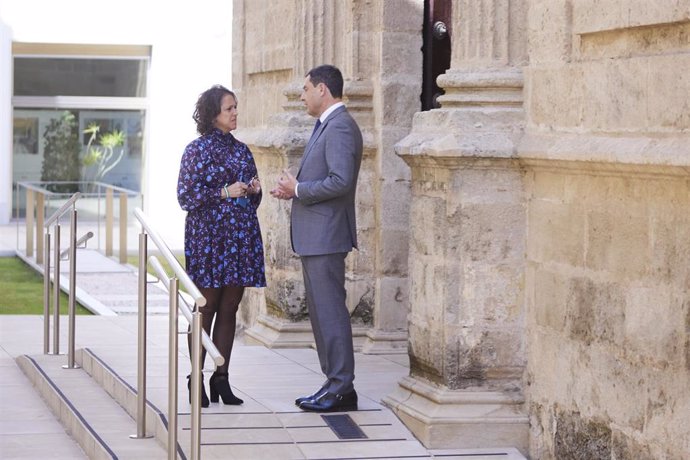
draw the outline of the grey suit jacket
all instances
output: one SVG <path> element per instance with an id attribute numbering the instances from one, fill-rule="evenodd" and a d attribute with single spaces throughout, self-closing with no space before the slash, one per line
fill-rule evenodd
<path id="1" fill-rule="evenodd" d="M 319 255 L 348 252 L 357 247 L 355 208 L 356 185 L 362 157 L 363 143 L 360 129 L 345 107 L 340 107 L 327 117 L 311 138 L 305 150 L 297 176 L 299 197 L 292 199 L 291 220 L 291 237 L 293 250 L 301 256 Z"/>

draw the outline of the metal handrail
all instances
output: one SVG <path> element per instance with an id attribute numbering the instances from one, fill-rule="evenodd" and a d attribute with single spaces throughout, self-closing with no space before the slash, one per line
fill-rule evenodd
<path id="1" fill-rule="evenodd" d="M 202 331 L 202 343 L 204 347 L 217 366 L 222 366 L 225 361 L 223 357 L 209 336 L 206 331 Z M 170 293 L 170 287 L 169 278 L 158 258 L 154 256 L 149 257 L 150 264 L 156 273 L 158 280 L 162 282 L 167 293 Z M 179 309 L 188 322 L 191 324 L 192 320 L 192 308 L 180 293 L 180 298 L 184 304 L 184 306 L 180 305 Z"/>
<path id="2" fill-rule="evenodd" d="M 137 191 L 101 182 L 81 181 L 21 181 L 17 183 L 16 200 L 16 215 L 20 215 L 20 190 L 24 190 L 26 194 L 26 206 L 25 233 L 26 243 L 25 250 L 27 257 L 31 257 L 36 247 L 36 263 L 40 265 L 43 261 L 43 241 L 34 230 L 53 223 L 52 219 L 44 224 L 45 213 L 51 204 L 58 206 L 74 192 L 68 192 L 54 191 L 56 186 L 67 187 L 71 190 L 79 191 L 80 195 L 79 201 L 90 198 L 97 201 L 97 225 L 96 237 L 98 248 L 101 249 L 101 230 L 102 218 L 105 217 L 105 252 L 108 257 L 113 256 L 114 231 L 115 227 L 113 218 L 115 214 L 114 199 L 119 200 L 120 211 L 119 228 L 119 263 L 126 263 L 127 255 L 127 229 L 128 199 L 133 196 L 144 197 L 141 193 Z M 102 200 L 105 196 L 105 215 L 102 216 Z M 64 212 L 69 204 L 65 203 L 62 209 L 58 211 L 58 215 Z M 17 249 L 20 249 L 19 231 L 17 231 Z M 36 209 L 36 218 L 34 219 L 34 209 Z M 19 230 L 19 220 L 17 220 L 17 226 Z"/>
<path id="3" fill-rule="evenodd" d="M 51 300 L 50 291 L 50 226 L 55 222 L 54 229 L 55 242 L 54 251 L 54 272 L 53 279 L 54 297 L 53 320 L 53 354 L 59 354 L 60 304 L 60 260 L 63 254 L 60 250 L 60 225 L 59 218 L 71 209 L 70 228 L 70 247 L 66 252 L 70 253 L 68 327 L 68 363 L 66 368 L 73 369 L 77 367 L 74 363 L 76 299 L 76 250 L 77 212 L 75 203 L 81 196 L 80 192 L 75 192 L 60 208 L 47 219 L 43 225 L 45 229 L 44 239 L 46 251 L 43 255 L 44 273 L 44 353 L 49 353 L 49 313 Z"/>
<path id="4" fill-rule="evenodd" d="M 145 215 L 140 208 L 135 208 L 134 214 L 141 224 L 142 230 L 139 236 L 139 305 L 138 356 L 137 383 L 138 387 L 137 400 L 137 434 L 130 437 L 139 439 L 148 437 L 145 432 L 146 370 L 146 312 L 147 242 L 148 235 L 153 241 L 176 275 L 170 278 L 169 292 L 169 342 L 169 410 L 175 412 L 168 427 L 168 459 L 176 459 L 177 435 L 177 357 L 178 353 L 177 338 L 177 321 L 179 308 L 179 287 L 180 281 L 195 302 L 195 308 L 191 320 L 191 359 L 192 363 L 190 381 L 191 423 L 190 435 L 191 445 L 191 460 L 200 459 L 202 359 L 202 317 L 199 307 L 206 305 L 206 300 L 160 236 L 148 223 Z"/>
<path id="5" fill-rule="evenodd" d="M 44 223 L 44 227 L 48 228 L 52 223 L 59 219 L 62 215 L 68 211 L 70 207 L 74 205 L 74 203 L 81 197 L 81 192 L 75 192 L 66 202 L 47 219 L 46 219 Z"/>
<path id="6" fill-rule="evenodd" d="M 200 351 L 199 342 L 208 352 L 218 367 L 224 364 L 225 360 L 211 340 L 207 333 L 200 325 L 200 314 L 197 310 L 194 314 L 179 290 L 179 279 L 175 277 L 169 277 L 157 257 L 152 256 L 147 260 L 153 268 L 159 280 L 169 295 L 169 356 L 168 409 L 168 447 L 169 459 L 173 460 L 177 458 L 176 453 L 178 425 L 177 415 L 178 387 L 178 338 L 178 312 L 182 312 L 192 328 L 192 334 L 193 356 L 197 356 Z M 196 396 L 193 403 L 191 428 L 192 456 L 193 460 L 199 458 L 200 446 L 200 416 L 199 401 Z M 200 374 L 200 364 L 198 358 L 193 360 L 194 369 L 192 375 Z"/>
<path id="7" fill-rule="evenodd" d="M 146 232 L 152 239 L 158 248 L 161 254 L 165 259 L 173 270 L 175 274 L 199 307 L 206 305 L 206 299 L 200 292 L 194 283 L 182 267 L 158 233 L 149 225 L 144 214 L 140 208 L 135 208 L 134 213 L 137 218 Z"/>
<path id="8" fill-rule="evenodd" d="M 139 195 L 138 191 L 102 182 L 84 181 L 19 181 L 17 185 L 31 190 L 45 194 L 47 196 L 59 196 L 68 194 L 63 192 L 53 192 L 47 189 L 45 185 L 83 185 L 81 184 L 91 185 L 103 188 L 110 188 L 116 191 L 132 196 Z M 80 191 L 83 196 L 92 196 L 97 195 L 97 193 Z"/>
<path id="9" fill-rule="evenodd" d="M 84 243 L 94 236 L 94 233 L 91 231 L 89 231 L 80 238 L 75 242 L 75 246 L 78 247 L 82 244 Z M 60 258 L 63 259 L 70 251 L 72 247 L 73 246 L 71 246 L 61 252 L 60 254 Z"/>

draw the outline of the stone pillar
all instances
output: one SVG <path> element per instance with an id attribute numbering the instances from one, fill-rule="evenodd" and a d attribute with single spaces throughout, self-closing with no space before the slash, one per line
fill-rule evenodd
<path id="1" fill-rule="evenodd" d="M 371 166 L 376 155 L 372 123 L 372 104 L 373 88 L 359 62 L 362 53 L 373 52 L 360 40 L 363 32 L 360 20 L 368 16 L 355 13 L 354 1 L 318 0 L 283 1 L 261 6 L 237 0 L 243 8 L 241 14 L 247 16 L 246 7 L 259 8 L 268 16 L 292 16 L 292 23 L 284 22 L 279 36 L 284 37 L 292 33 L 293 66 L 291 80 L 282 91 L 287 100 L 283 103 L 281 112 L 270 115 L 263 126 L 244 130 L 243 135 L 261 163 L 266 189 L 270 189 L 284 168 L 298 165 L 312 130 L 314 119 L 307 115 L 300 98 L 305 72 L 318 64 L 329 63 L 339 66 L 345 79 L 344 101 L 363 130 L 365 149 L 359 182 L 374 183 L 376 170 Z M 264 292 L 264 302 L 259 312 L 248 311 L 244 316 L 245 322 L 251 325 L 245 332 L 249 340 L 273 347 L 311 346 L 313 337 L 308 319 L 301 268 L 298 257 L 291 251 L 289 222 L 290 204 L 267 197 L 260 211 L 265 238 L 267 274 L 270 281 Z M 369 189 L 360 187 L 358 199 L 360 251 L 354 251 L 347 259 L 346 287 L 348 291 L 348 305 L 353 318 L 353 333 L 356 349 L 361 349 L 367 330 L 371 323 L 374 290 L 371 231 L 376 223 L 361 210 L 374 208 L 374 193 Z M 238 41 L 244 42 L 245 37 L 252 36 L 255 31 L 242 30 Z M 243 70 L 240 78 L 246 79 L 248 70 Z M 279 31 L 265 31 L 274 37 Z M 244 25 L 236 19 L 236 25 Z M 236 53 L 239 60 L 243 54 Z"/>
<path id="2" fill-rule="evenodd" d="M 410 215 L 409 282 L 410 309 L 409 330 L 410 375 L 399 382 L 399 387 L 384 400 L 428 448 L 514 446 L 526 454 L 528 443 L 528 419 L 524 412 L 522 380 L 525 363 L 523 290 L 524 286 L 526 222 L 523 176 L 516 154 L 516 145 L 522 135 L 524 122 L 521 67 L 526 59 L 524 24 L 527 3 L 523 0 L 466 0 L 453 2 L 452 68 L 437 80 L 446 93 L 439 98 L 442 108 L 415 114 L 412 132 L 395 147 L 412 170 L 412 195 Z"/>
<path id="3" fill-rule="evenodd" d="M 380 43 L 373 86 L 375 90 L 375 101 L 374 106 L 376 133 L 375 141 L 378 151 L 373 168 L 377 172 L 370 183 L 360 181 L 360 189 L 373 188 L 375 204 L 374 209 L 359 214 L 360 225 L 367 223 L 370 214 L 375 225 L 372 229 L 374 245 L 371 249 L 375 283 L 373 309 L 373 326 L 368 330 L 362 351 L 371 354 L 407 353 L 408 345 L 407 321 L 409 312 L 408 285 L 408 261 L 410 193 L 410 169 L 394 150 L 395 143 L 409 133 L 413 116 L 420 107 L 419 94 L 421 89 L 423 0 L 381 1 L 378 10 L 367 16 L 381 18 L 377 30 L 377 37 L 361 37 L 371 43 Z"/>
<path id="4" fill-rule="evenodd" d="M 265 194 L 260 210 L 265 250 L 265 257 L 268 285 L 257 297 L 260 310 L 251 312 L 254 318 L 245 318 L 245 322 L 252 325 L 245 331 L 246 339 L 272 347 L 302 347 L 312 345 L 313 339 L 307 316 L 299 259 L 291 249 L 290 236 L 290 203 L 272 198 L 267 193 L 283 170 L 291 166 L 297 166 L 310 131 L 307 118 L 299 102 L 300 88 L 294 85 L 284 90 L 287 101 L 283 106 L 284 112 L 270 118 L 271 129 L 258 129 L 244 134 L 260 166 Z M 249 299 L 253 305 L 257 305 L 256 299 Z"/>
<path id="5" fill-rule="evenodd" d="M 368 353 L 405 353 L 407 349 L 407 321 L 408 311 L 407 280 L 409 195 L 410 170 L 394 150 L 395 143 L 410 131 L 412 115 L 419 107 L 419 89 L 421 85 L 421 30 L 424 0 L 401 0 L 394 2 L 379 0 L 278 0 L 271 2 L 234 1 L 234 80 L 239 93 L 243 125 L 237 136 L 249 144 L 258 162 L 264 185 L 268 190 L 285 167 L 298 163 L 314 122 L 299 99 L 305 71 L 322 63 L 332 63 L 340 68 L 345 78 L 344 101 L 362 130 L 364 139 L 364 154 L 359 178 L 357 200 L 359 249 L 348 255 L 346 281 L 348 307 L 351 312 L 356 349 Z M 241 316 L 249 339 L 270 346 L 309 346 L 313 340 L 307 317 L 300 263 L 290 248 L 289 205 L 267 197 L 259 210 L 264 234 L 269 285 L 263 292 L 248 292 Z M 275 94 L 287 99 L 277 104 Z"/>

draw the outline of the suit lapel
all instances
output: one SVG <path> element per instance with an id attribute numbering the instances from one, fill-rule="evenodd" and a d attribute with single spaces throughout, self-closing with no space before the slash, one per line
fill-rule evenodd
<path id="1" fill-rule="evenodd" d="M 318 128 L 313 134 L 310 138 L 306 147 L 305 148 L 305 154 L 304 156 L 310 151 L 311 147 L 315 141 L 316 141 L 323 131 L 326 125 L 331 118 L 331 116 L 329 116 Z"/>
<path id="2" fill-rule="evenodd" d="M 305 146 L 305 151 L 301 160 L 297 176 L 299 175 L 307 157 L 311 151 L 313 145 L 323 132 L 330 120 L 346 109 L 343 105 L 337 109 L 326 118 L 326 119 L 319 127 L 310 138 L 306 147 Z"/>

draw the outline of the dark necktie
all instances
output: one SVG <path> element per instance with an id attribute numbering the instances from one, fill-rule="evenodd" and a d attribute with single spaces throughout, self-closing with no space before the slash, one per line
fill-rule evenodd
<path id="1" fill-rule="evenodd" d="M 312 137 L 315 134 L 321 124 L 321 123 L 320 119 L 317 119 L 317 120 L 314 127 L 312 133 Z"/>

